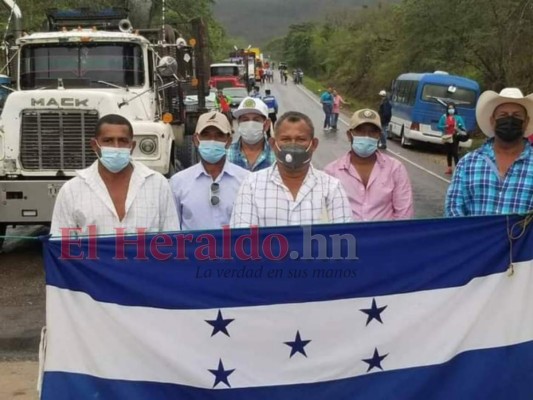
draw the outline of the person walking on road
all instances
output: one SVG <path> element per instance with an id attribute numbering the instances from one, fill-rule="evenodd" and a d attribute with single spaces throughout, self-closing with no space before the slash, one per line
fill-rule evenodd
<path id="1" fill-rule="evenodd" d="M 268 167 L 275 162 L 275 155 L 265 137 L 265 133 L 270 127 L 271 123 L 268 117 L 268 107 L 262 100 L 249 97 L 244 99 L 240 104 L 234 115 L 238 123 L 237 131 L 240 137 L 236 142 L 232 143 L 227 152 L 227 156 L 229 161 L 249 171 L 257 171 Z"/>
<path id="2" fill-rule="evenodd" d="M 271 94 L 271 90 L 270 89 L 266 89 L 265 91 L 265 95 L 262 99 L 265 104 L 267 105 L 268 109 L 268 118 L 270 119 L 271 123 L 271 124 L 267 131 L 267 137 L 270 138 L 270 134 L 271 128 L 275 125 L 277 118 L 278 108 L 278 104 L 276 98 Z"/>
<path id="3" fill-rule="evenodd" d="M 352 221 L 350 206 L 342 185 L 337 179 L 315 169 L 311 164 L 312 155 L 318 145 L 318 139 L 314 137 L 314 129 L 310 118 L 302 113 L 292 111 L 282 115 L 276 125 L 273 136 L 270 140 L 272 148 L 276 151 L 277 162 L 270 167 L 249 175 L 240 188 L 229 226 L 237 228 L 256 226 L 312 225 L 319 223 L 340 223 Z"/>
<path id="4" fill-rule="evenodd" d="M 131 153 L 135 147 L 132 124 L 121 115 L 109 114 L 100 118 L 96 125 L 95 136 L 91 140 L 91 147 L 99 159 L 89 167 L 83 170 L 76 171 L 77 176 L 66 182 L 59 191 L 53 211 L 50 234 L 56 238 L 64 236 L 108 235 L 120 232 L 126 234 L 136 234 L 140 228 L 148 232 L 176 231 L 181 229 L 170 187 L 167 180 L 164 176 L 140 163 L 131 160 Z"/>
<path id="5" fill-rule="evenodd" d="M 333 106 L 333 91 L 331 87 L 322 93 L 320 100 L 321 105 L 322 103 L 324 114 L 325 114 L 324 125 L 323 127 L 325 131 L 329 131 L 331 128 L 331 117 Z"/>
<path id="6" fill-rule="evenodd" d="M 525 136 L 533 132 L 533 93 L 525 97 L 518 88 L 505 88 L 499 94 L 489 90 L 480 95 L 476 108 L 476 119 L 481 130 L 489 139 L 479 148 L 467 154 L 459 161 L 447 193 L 445 204 L 445 216 L 489 215 L 494 214 L 525 214 L 533 211 L 533 150 Z"/>
<path id="7" fill-rule="evenodd" d="M 354 112 L 347 134 L 352 149 L 347 154 L 327 165 L 323 171 L 340 180 L 347 194 L 351 207 L 353 219 L 357 221 L 365 221 L 407 219 L 414 217 L 413 204 L 413 195 L 410 180 L 406 169 L 401 162 L 378 151 L 378 143 L 381 133 L 382 125 L 377 111 L 365 109 Z"/>
<path id="8" fill-rule="evenodd" d="M 336 90 L 333 90 L 333 104 L 331 118 L 331 129 L 336 131 L 337 129 L 338 120 L 340 112 L 341 105 L 348 104 L 344 100 L 338 93 Z"/>
<path id="9" fill-rule="evenodd" d="M 380 141 L 378 147 L 380 149 L 387 149 L 387 133 L 388 129 L 392 116 L 392 106 L 389 99 L 386 91 L 382 89 L 379 93 L 382 99 L 378 110 L 382 125 L 382 131 L 380 137 Z"/>
<path id="10" fill-rule="evenodd" d="M 181 225 L 184 230 L 219 229 L 228 224 L 237 192 L 243 180 L 250 172 L 226 160 L 226 151 L 231 142 L 232 127 L 224 114 L 215 111 L 211 111 L 200 116 L 197 123 L 196 132 L 193 139 L 201 158 L 200 162 L 184 170 L 180 171 L 170 178 L 170 183 Z"/>
<path id="11" fill-rule="evenodd" d="M 444 174 L 451 175 L 452 173 L 452 158 L 456 167 L 459 160 L 458 150 L 459 146 L 459 137 L 457 133 L 460 130 L 465 130 L 465 123 L 462 117 L 458 115 L 455 104 L 451 101 L 447 106 L 447 112 L 441 116 L 437 127 L 443 134 L 442 138 L 445 147 L 447 159 L 447 168 Z"/>

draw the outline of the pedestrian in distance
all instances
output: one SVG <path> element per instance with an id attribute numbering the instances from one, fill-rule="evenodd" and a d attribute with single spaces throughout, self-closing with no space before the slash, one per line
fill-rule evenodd
<path id="1" fill-rule="evenodd" d="M 184 170 L 180 171 L 170 178 L 170 183 L 181 225 L 184 230 L 194 230 L 219 229 L 229 224 L 235 198 L 242 181 L 248 175 L 248 171 L 226 160 L 226 151 L 232 140 L 232 128 L 226 116 L 216 111 L 212 111 L 199 116 L 193 140 L 200 156 L 200 162 Z"/>
<path id="2" fill-rule="evenodd" d="M 275 156 L 264 134 L 270 129 L 271 122 L 268 118 L 268 106 L 260 99 L 246 97 L 240 104 L 234 115 L 237 120 L 237 132 L 240 138 L 230 146 L 227 153 L 227 157 L 229 161 L 249 171 L 257 171 L 268 167 L 275 162 Z"/>
<path id="3" fill-rule="evenodd" d="M 271 94 L 271 90 L 270 89 L 266 89 L 265 91 L 265 95 L 262 99 L 265 104 L 267 105 L 268 109 L 268 118 L 270 119 L 271 123 L 266 133 L 268 138 L 270 138 L 270 134 L 271 128 L 275 125 L 277 118 L 278 108 L 278 104 L 276 98 Z"/>
<path id="4" fill-rule="evenodd" d="M 277 122 L 270 143 L 276 154 L 277 162 L 270 167 L 249 175 L 240 188 L 232 215 L 230 226 L 238 228 L 257 226 L 311 225 L 321 223 L 340 223 L 352 221 L 350 206 L 342 185 L 338 180 L 314 168 L 311 164 L 312 156 L 318 145 L 318 139 L 314 137 L 314 127 L 309 117 L 299 112 L 292 111 L 283 114 Z"/>
<path id="5" fill-rule="evenodd" d="M 321 94 L 320 101 L 322 105 L 325 117 L 324 118 L 324 122 L 323 127 L 325 131 L 329 131 L 331 128 L 331 118 L 333 107 L 333 90 L 330 86 L 328 89 Z"/>
<path id="6" fill-rule="evenodd" d="M 261 99 L 260 87 L 258 86 L 254 86 L 254 87 L 251 93 L 250 92 L 250 97 L 255 98 Z"/>
<path id="7" fill-rule="evenodd" d="M 447 167 L 445 174 L 449 175 L 452 174 L 452 159 L 456 167 L 459 160 L 458 150 L 459 146 L 459 137 L 458 132 L 459 130 L 464 131 L 466 126 L 462 117 L 458 115 L 455 103 L 451 102 L 447 106 L 447 112 L 441 116 L 437 127 L 443 134 L 442 139 L 446 151 L 447 163 Z"/>
<path id="8" fill-rule="evenodd" d="M 363 109 L 355 112 L 352 116 L 347 134 L 351 149 L 347 154 L 327 165 L 323 171 L 340 180 L 347 194 L 350 204 L 354 221 L 366 221 L 407 219 L 414 217 L 413 204 L 413 195 L 410 180 L 406 169 L 401 162 L 379 151 L 378 144 L 381 134 L 382 123 L 377 112 L 370 109 Z"/>
<path id="9" fill-rule="evenodd" d="M 382 89 L 379 93 L 381 100 L 378 110 L 382 125 L 382 131 L 378 148 L 381 149 L 387 149 L 387 133 L 392 116 L 392 106 L 389 99 L 386 91 Z"/>
<path id="10" fill-rule="evenodd" d="M 505 88 L 499 94 L 493 91 L 485 91 L 479 98 L 476 108 L 476 119 L 481 130 L 489 139 L 479 148 L 467 154 L 460 160 L 454 173 L 446 197 L 445 216 L 459 216 L 505 214 L 525 214 L 533 211 L 533 150 L 525 136 L 533 132 L 533 123 L 531 119 L 533 112 L 533 93 L 525 97 L 518 88 Z"/>
<path id="11" fill-rule="evenodd" d="M 133 127 L 127 119 L 120 115 L 110 114 L 100 118 L 96 125 L 94 136 L 91 140 L 91 147 L 98 158 L 90 167 L 76 172 L 76 176 L 65 183 L 58 193 L 53 212 L 50 232 L 53 238 L 71 234 L 76 236 L 117 234 L 119 229 L 123 234 L 137 234 L 139 229 L 150 232 L 178 231 L 180 226 L 172 194 L 167 180 L 164 176 L 140 163 L 131 160 L 131 156 L 136 144 L 133 138 Z"/>
<path id="12" fill-rule="evenodd" d="M 223 91 L 220 88 L 217 92 L 215 99 L 215 104 L 216 110 L 220 112 L 225 115 L 228 119 L 231 125 L 233 121 L 233 119 L 231 109 L 231 104 L 232 100 L 230 96 L 224 95 Z"/>
<path id="13" fill-rule="evenodd" d="M 344 101 L 344 100 L 336 90 L 334 88 L 333 93 L 333 104 L 331 118 L 331 129 L 336 131 L 337 129 L 338 120 L 340 112 L 342 105 L 348 104 L 348 103 Z"/>

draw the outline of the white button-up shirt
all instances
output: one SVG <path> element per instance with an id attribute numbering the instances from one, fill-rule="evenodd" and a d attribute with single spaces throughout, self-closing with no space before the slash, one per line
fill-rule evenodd
<path id="1" fill-rule="evenodd" d="M 250 174 L 247 170 L 226 160 L 222 171 L 214 181 L 206 171 L 201 162 L 175 174 L 169 181 L 176 205 L 181 225 L 183 230 L 218 229 L 225 225 L 229 225 L 231 215 L 237 194 L 243 180 Z M 210 187 L 214 183 L 219 183 L 218 193 L 211 193 Z M 211 205 L 211 195 L 216 195 L 219 199 L 219 204 Z"/>
<path id="2" fill-rule="evenodd" d="M 269 226 L 308 225 L 323 223 L 337 223 L 352 222 L 352 214 L 347 197 L 339 181 L 321 171 L 315 169 L 311 166 L 295 199 L 283 182 L 276 164 L 269 168 L 253 173 L 243 182 L 236 200 L 230 224 L 231 227 Z"/>
<path id="3" fill-rule="evenodd" d="M 76 171 L 77 175 L 63 185 L 58 194 L 54 208 L 51 226 L 51 236 L 61 236 L 61 228 L 82 228 L 80 235 L 88 234 L 88 227 L 92 225 L 96 226 L 96 233 L 100 235 L 116 233 L 116 228 L 125 228 L 125 233 L 132 234 L 137 233 L 137 228 L 145 228 L 147 232 L 179 231 L 180 227 L 175 205 L 168 181 L 164 176 L 140 163 L 132 162 L 134 168 L 130 179 L 126 201 L 124 218 L 120 221 L 113 202 L 105 185 L 98 171 L 98 161 L 95 161 L 91 166 L 83 170 Z"/>

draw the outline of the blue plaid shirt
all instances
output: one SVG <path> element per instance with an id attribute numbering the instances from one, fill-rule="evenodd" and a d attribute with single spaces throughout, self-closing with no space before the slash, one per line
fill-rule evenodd
<path id="1" fill-rule="evenodd" d="M 241 149 L 241 143 L 240 139 L 234 143 L 228 148 L 227 153 L 227 159 L 231 162 L 241 167 L 250 171 L 257 171 L 268 167 L 275 163 L 276 159 L 276 155 L 274 153 L 266 140 L 265 141 L 264 147 L 262 152 L 257 159 L 254 165 L 249 165 L 248 161 L 245 155 Z"/>
<path id="2" fill-rule="evenodd" d="M 533 211 L 533 150 L 531 145 L 526 142 L 524 150 L 510 167 L 504 177 L 500 177 L 496 164 L 494 149 L 494 139 L 490 139 L 481 147 L 462 158 L 458 164 L 447 193 L 445 205 L 445 216 L 454 216 L 482 215 L 501 214 L 522 214 Z"/>

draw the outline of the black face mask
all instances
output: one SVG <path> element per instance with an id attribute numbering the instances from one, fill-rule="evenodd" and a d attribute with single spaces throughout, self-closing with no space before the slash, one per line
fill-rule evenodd
<path id="1" fill-rule="evenodd" d="M 523 136 L 524 132 L 523 127 L 524 120 L 512 116 L 503 117 L 496 120 L 495 135 L 503 141 L 507 142 L 511 142 L 515 141 Z"/>
<path id="2" fill-rule="evenodd" d="M 276 142 L 276 146 L 279 151 L 277 155 L 278 161 L 290 169 L 298 169 L 302 167 L 306 164 L 310 162 L 311 158 L 311 154 L 309 151 L 311 143 L 308 148 L 295 144 L 286 145 L 279 147 Z"/>

